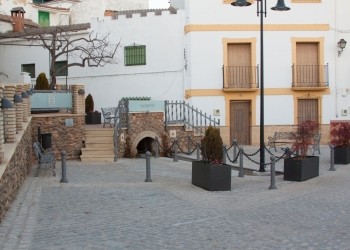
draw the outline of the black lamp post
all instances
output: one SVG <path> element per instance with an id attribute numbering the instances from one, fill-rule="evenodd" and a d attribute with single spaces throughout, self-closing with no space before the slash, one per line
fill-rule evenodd
<path id="1" fill-rule="evenodd" d="M 257 0 L 257 15 L 260 16 L 260 75 L 261 79 L 260 88 L 260 163 L 259 172 L 265 172 L 265 154 L 264 133 L 264 51 L 263 34 L 264 30 L 263 21 L 263 17 L 266 17 L 267 12 L 266 9 L 266 0 Z M 284 0 L 278 0 L 276 6 L 271 8 L 272 10 L 279 11 L 286 11 L 291 9 L 285 5 Z M 246 0 L 236 0 L 231 3 L 231 5 L 236 6 L 243 7 L 252 5 Z"/>

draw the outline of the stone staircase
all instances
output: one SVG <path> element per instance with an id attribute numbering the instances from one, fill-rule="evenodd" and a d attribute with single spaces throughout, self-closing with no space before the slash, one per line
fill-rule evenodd
<path id="1" fill-rule="evenodd" d="M 85 148 L 82 148 L 81 161 L 84 162 L 114 162 L 114 144 L 113 140 L 114 128 L 103 128 L 102 125 L 97 126 L 91 125 L 85 125 Z"/>

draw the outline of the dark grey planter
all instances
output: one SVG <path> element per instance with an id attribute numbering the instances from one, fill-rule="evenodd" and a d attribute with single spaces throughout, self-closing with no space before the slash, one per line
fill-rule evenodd
<path id="1" fill-rule="evenodd" d="M 319 176 L 319 157 L 317 156 L 307 156 L 305 159 L 291 158 L 284 159 L 284 180 L 291 181 L 298 181 L 298 182 L 302 181 Z"/>
<path id="2" fill-rule="evenodd" d="M 85 123 L 88 124 L 101 124 L 101 113 L 99 112 L 88 112 L 87 114 L 86 112 L 86 116 Z"/>
<path id="3" fill-rule="evenodd" d="M 350 147 L 335 147 L 334 150 L 334 164 L 349 164 L 350 162 Z"/>
<path id="4" fill-rule="evenodd" d="M 192 184 L 200 187 L 210 191 L 227 191 L 231 190 L 231 166 L 224 164 L 220 164 L 216 165 L 212 164 L 208 164 L 202 161 L 192 161 Z"/>

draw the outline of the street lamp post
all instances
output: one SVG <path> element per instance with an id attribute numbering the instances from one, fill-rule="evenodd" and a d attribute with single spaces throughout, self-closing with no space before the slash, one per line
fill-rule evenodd
<path id="1" fill-rule="evenodd" d="M 260 86 L 260 163 L 259 172 L 265 172 L 265 154 L 264 133 L 264 41 L 263 37 L 264 31 L 264 27 L 263 18 L 266 17 L 267 12 L 266 9 L 266 0 L 257 0 L 257 14 L 260 18 L 260 75 L 261 79 Z M 286 11 L 291 9 L 285 6 L 284 0 L 278 0 L 276 6 L 271 8 L 272 10 L 279 11 Z M 246 0 L 235 0 L 230 4 L 234 6 L 243 7 L 251 5 L 251 3 Z"/>

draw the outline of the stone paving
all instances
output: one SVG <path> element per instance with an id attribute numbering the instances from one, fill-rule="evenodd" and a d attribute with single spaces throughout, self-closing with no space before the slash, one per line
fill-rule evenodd
<path id="1" fill-rule="evenodd" d="M 350 249 L 350 165 L 335 165 L 337 171 L 329 171 L 329 148 L 323 146 L 320 158 L 320 176 L 303 182 L 284 182 L 282 174 L 276 177 L 277 190 L 269 190 L 270 177 L 266 175 L 258 175 L 239 177 L 237 171 L 232 171 L 232 191 L 210 192 L 191 185 L 191 163 L 184 161 L 175 162 L 169 158 L 151 158 L 151 175 L 153 182 L 146 182 L 145 159 L 121 159 L 115 163 L 83 163 L 76 161 L 67 161 L 67 175 L 68 183 L 60 183 L 61 175 L 61 163 L 57 162 L 57 177 L 52 177 L 50 171 L 42 171 L 38 177 L 28 176 L 11 208 L 0 225 L 0 249 L 51 249 L 76 249 L 80 250 L 119 249 L 257 249 Z M 245 160 L 245 166 L 253 165 Z"/>

